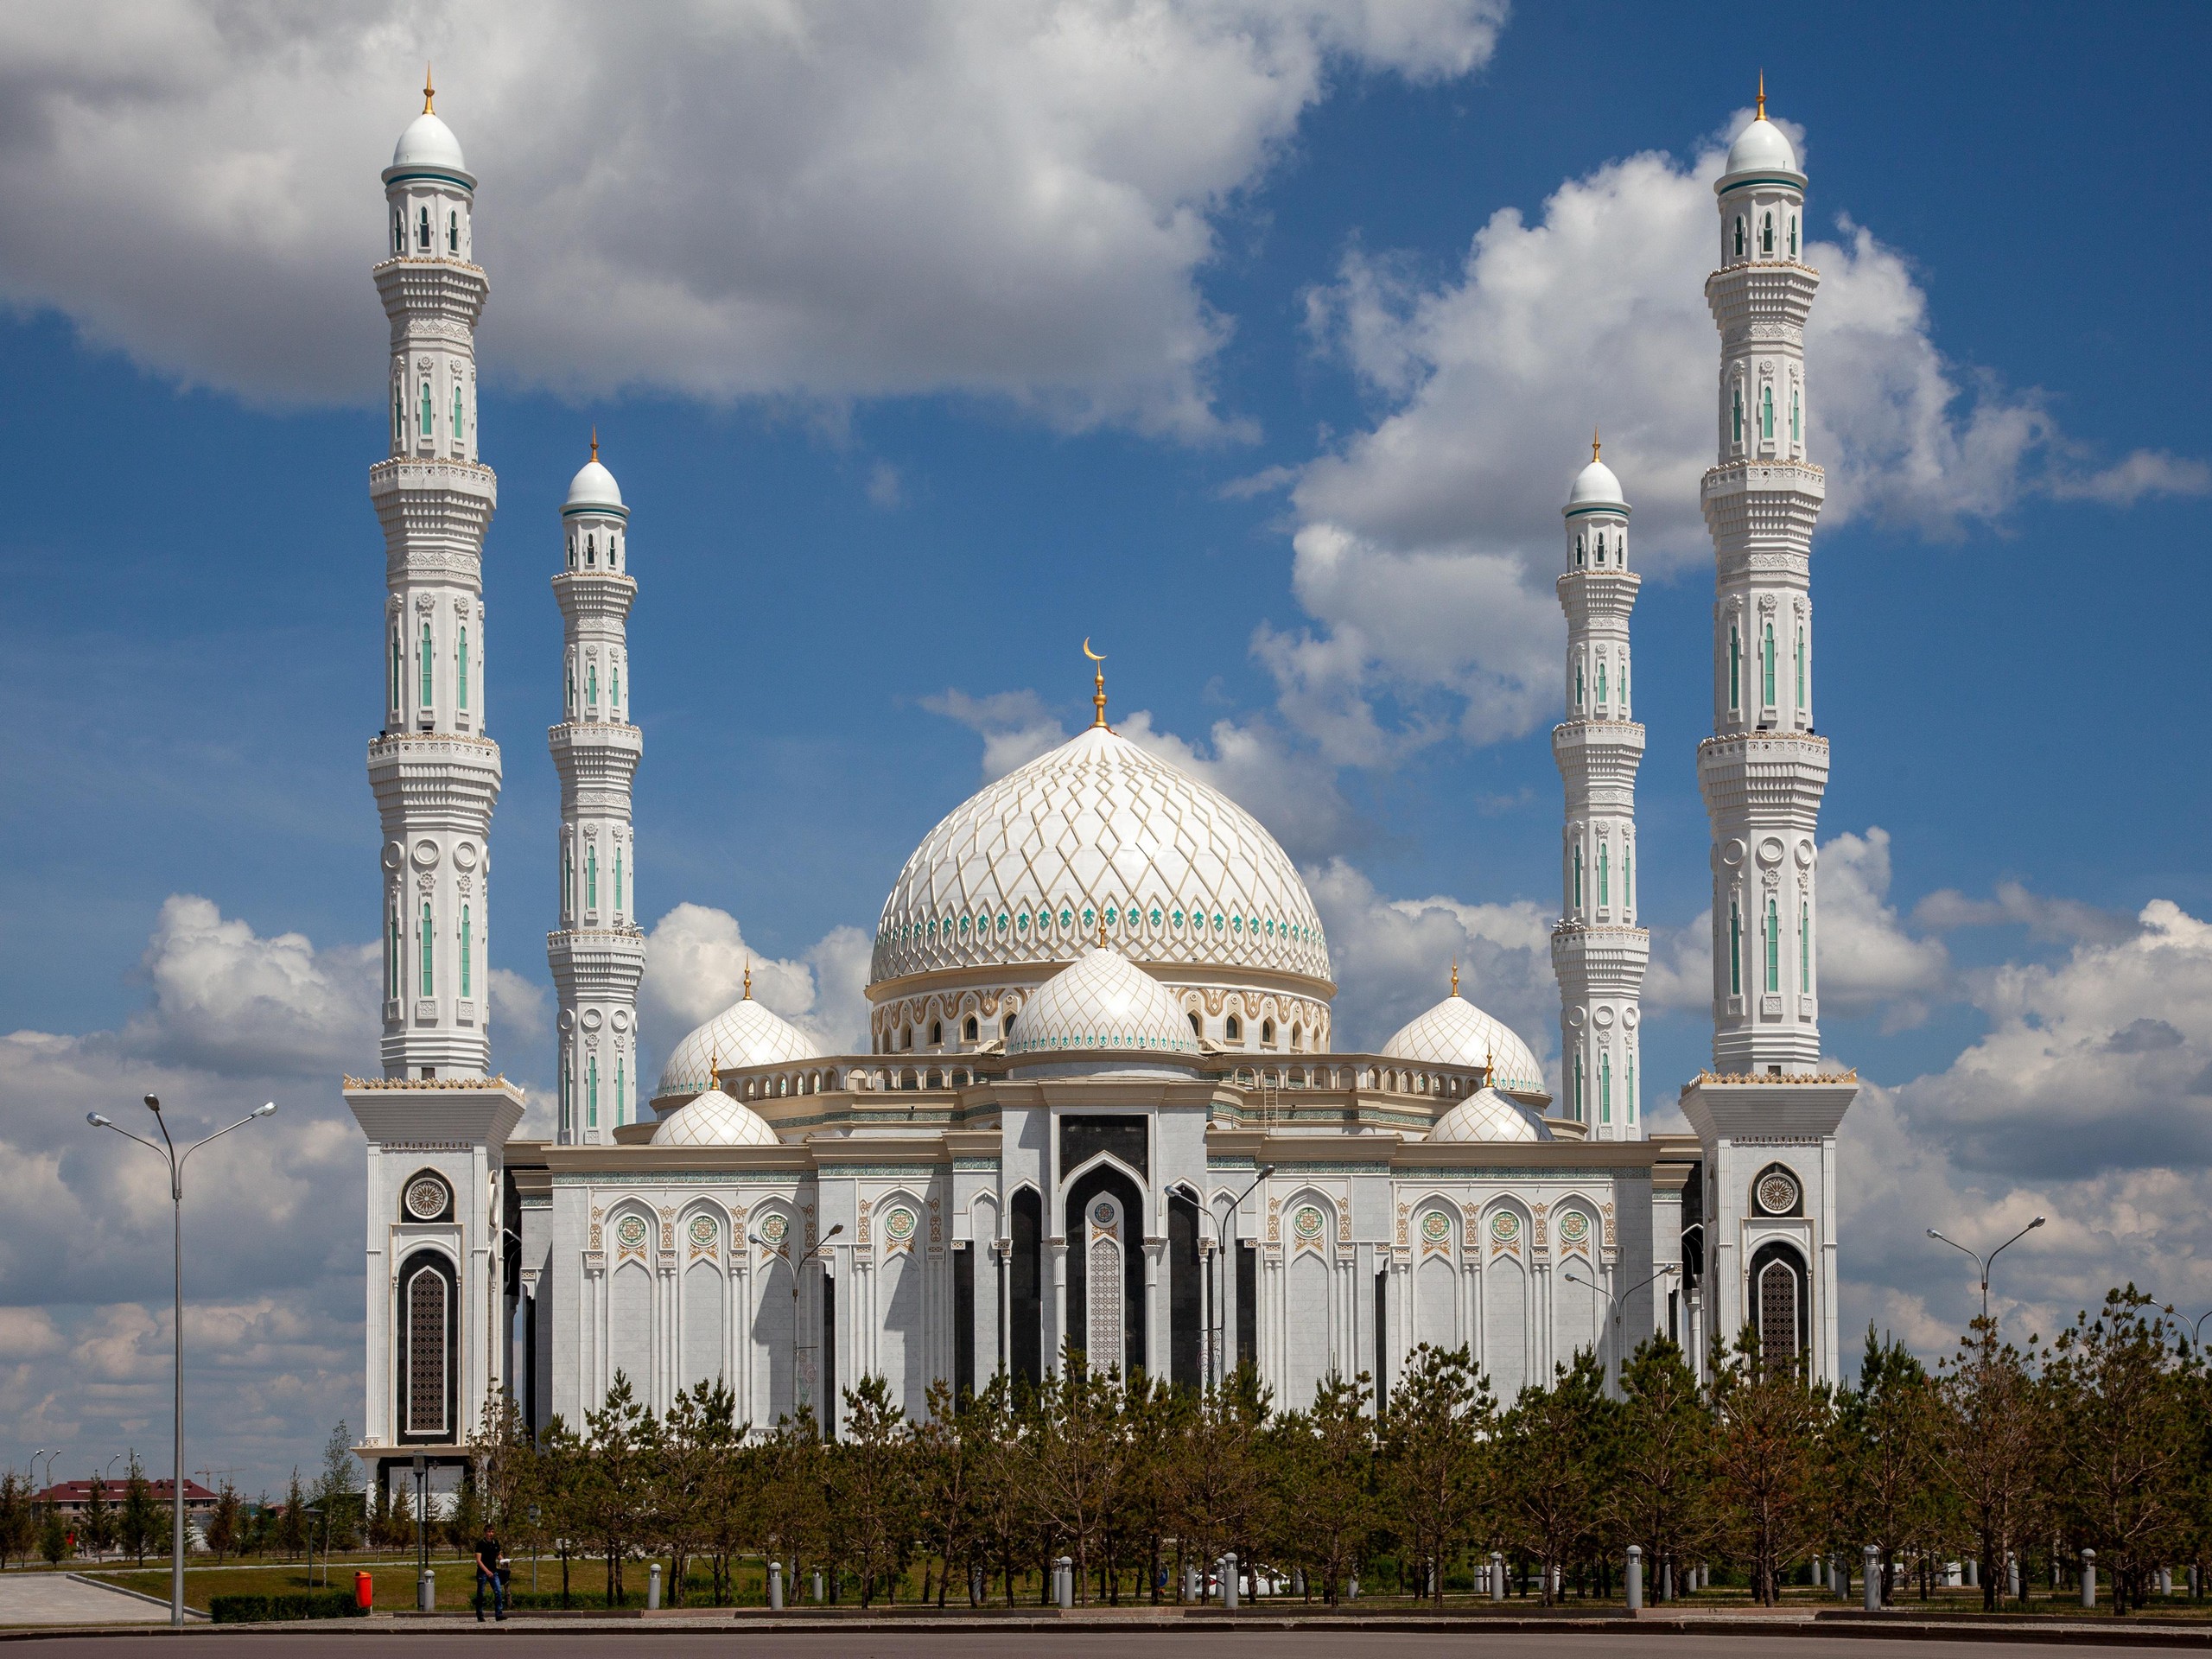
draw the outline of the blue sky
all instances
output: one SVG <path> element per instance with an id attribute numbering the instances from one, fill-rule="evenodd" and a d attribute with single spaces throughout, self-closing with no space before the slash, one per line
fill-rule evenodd
<path id="1" fill-rule="evenodd" d="M 206 10 L 65 33 L 37 19 L 0 24 L 10 92 L 27 112 L 0 138 L 0 207 L 49 230 L 0 251 L 1 437 L 20 480 L 0 539 L 13 719 L 1 735 L 18 880 L 0 893 L 3 1129 L 26 1173 L 0 1185 L 0 1395 L 30 1439 L 108 1440 L 150 1419 L 166 1337 L 119 1166 L 70 1127 L 149 1076 L 211 1116 L 235 1097 L 283 1094 L 289 1125 L 239 1167 L 302 1240 L 276 1263 L 209 1214 L 209 1317 L 238 1375 L 272 1373 L 209 1420 L 270 1468 L 355 1406 L 355 1135 L 333 1085 L 373 1062 L 357 979 L 375 878 L 362 745 L 378 726 L 382 540 L 365 496 L 381 447 L 378 171 L 423 59 L 480 177 L 480 419 L 501 505 L 486 544 L 489 728 L 502 742 L 496 1058 L 511 1076 L 547 1077 L 559 500 L 594 423 L 632 508 L 640 911 L 726 965 L 740 928 L 765 985 L 826 1030 L 853 1008 L 853 953 L 906 851 L 985 774 L 1088 717 L 1088 634 L 1108 653 L 1116 713 L 1259 810 L 1312 875 L 1338 951 L 1340 1042 L 1372 1045 L 1469 960 L 1469 994 L 1556 1050 L 1541 935 L 1556 906 L 1556 512 L 1593 420 L 1607 426 L 1648 573 L 1637 620 L 1645 918 L 1675 990 L 1656 989 L 1645 1041 L 1654 1102 L 1700 1065 L 1705 829 L 1692 752 L 1708 723 L 1709 555 L 1694 512 L 1714 348 L 1702 279 L 1711 154 L 1763 71 L 1812 175 L 1808 225 L 1829 245 L 1810 348 L 1817 445 L 1835 483 L 1815 548 L 1822 723 L 1835 768 L 1823 818 L 1827 1047 L 1873 1084 L 1847 1128 L 1846 1325 L 1891 1324 L 1929 1350 L 1968 1312 L 1950 1264 L 1904 1241 L 2051 1209 L 2063 1221 L 2018 1253 L 2024 1314 L 2045 1325 L 2107 1281 L 2212 1301 L 2202 1259 L 2212 950 L 2203 822 L 2205 22 L 2191 10 L 1826 8 L 1745 30 L 1740 12 L 1635 6 L 1164 7 L 1150 56 L 1087 9 L 1039 54 L 1026 8 L 922 22 L 890 45 L 825 7 L 795 117 L 774 98 L 777 52 L 755 37 L 726 79 L 608 19 L 582 81 L 534 105 L 563 49 L 550 11 L 450 16 L 364 3 L 242 41 Z M 665 1045 L 719 988 L 659 985 L 648 1037 Z"/>

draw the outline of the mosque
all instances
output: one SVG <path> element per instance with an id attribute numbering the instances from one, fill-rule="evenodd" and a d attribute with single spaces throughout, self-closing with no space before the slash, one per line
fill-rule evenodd
<path id="1" fill-rule="evenodd" d="M 810 1408 L 836 1433 L 845 1390 L 871 1373 L 916 1417 L 938 1381 L 961 1391 L 1071 1363 L 1201 1389 L 1249 1364 L 1285 1409 L 1306 1406 L 1326 1376 L 1366 1374 L 1386 1393 L 1420 1344 L 1467 1347 L 1503 1401 L 1587 1348 L 1610 1372 L 1649 1333 L 1674 1336 L 1700 1363 L 1748 1322 L 1766 1354 L 1836 1377 L 1835 1133 L 1857 1082 L 1819 1070 L 1815 836 L 1828 754 L 1812 722 L 1808 561 L 1823 474 L 1807 459 L 1803 330 L 1819 276 L 1798 257 L 1804 174 L 1762 104 L 1718 178 L 1716 458 L 1702 491 L 1714 542 L 1713 731 L 1696 756 L 1713 830 L 1714 1063 L 1679 1093 L 1692 1134 L 1651 1134 L 1639 1065 L 1639 993 L 1649 947 L 1638 912 L 1634 787 L 1645 737 L 1633 714 L 1630 619 L 1639 586 L 1622 484 L 1593 448 L 1564 503 L 1558 591 L 1567 623 L 1560 725 L 1560 1094 L 1525 1039 L 1452 990 L 1371 1053 L 1335 1046 L 1328 931 L 1295 865 L 1249 811 L 1115 731 L 1099 667 L 1090 728 L 952 807 L 895 874 L 874 938 L 868 1052 L 830 1054 L 749 995 L 681 1039 L 652 1084 L 641 1073 L 637 994 L 645 960 L 630 787 L 642 754 L 624 627 L 638 585 L 625 499 L 594 446 L 545 539 L 564 628 L 564 718 L 549 734 L 561 786 L 559 925 L 547 942 L 559 1006 L 552 1139 L 518 1141 L 522 1090 L 488 1072 L 489 825 L 502 773 L 486 725 L 481 544 L 496 486 L 478 454 L 474 332 L 488 281 L 471 255 L 476 181 L 427 91 L 385 173 L 390 248 L 373 274 L 390 320 L 391 452 L 370 474 L 387 545 L 386 709 L 367 764 L 380 815 L 385 994 L 380 1075 L 345 1082 L 366 1143 L 365 1427 L 357 1453 L 379 1472 L 457 1463 L 490 1398 L 509 1390 L 533 1424 L 582 1421 L 620 1372 L 657 1412 L 694 1382 L 722 1378 L 755 1430 Z"/>

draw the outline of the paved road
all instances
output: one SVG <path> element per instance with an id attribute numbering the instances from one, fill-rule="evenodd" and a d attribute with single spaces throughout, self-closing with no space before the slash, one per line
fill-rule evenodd
<path id="1" fill-rule="evenodd" d="M 1483 1659 L 1618 1659 L 1655 1651 L 1703 1659 L 1963 1659 L 1996 1646 L 1980 1643 L 1761 1634 L 1681 1637 L 1649 1625 L 1608 1632 L 1520 1633 L 1466 1630 L 1436 1633 L 1194 1630 L 1095 1633 L 931 1631 L 772 1633 L 729 1626 L 701 1632 L 633 1623 L 625 1629 L 561 1633 L 539 1622 L 520 1621 L 435 1633 L 406 1624 L 350 1626 L 344 1633 L 268 1632 L 237 1646 L 238 1632 L 202 1628 L 186 1637 L 185 1654 L 216 1652 L 191 1643 L 205 1639 L 264 1659 L 356 1659 L 381 1637 L 399 1643 L 394 1659 L 454 1659 L 456 1656 L 515 1651 L 503 1643 L 522 1643 L 556 1659 L 634 1659 L 741 1653 L 747 1659 L 1217 1659 L 1247 1637 L 1255 1659 L 1336 1659 L 1375 1655 L 1391 1659 L 1464 1659 L 1478 1649 Z M 5 1659 L 175 1659 L 175 1636 L 103 1637 L 96 1649 L 68 1637 L 7 1643 Z M 2143 1648 L 2037 1643 L 2032 1652 L 2091 1656 L 2142 1655 Z"/>
<path id="2" fill-rule="evenodd" d="M 167 1623 L 168 1612 L 163 1608 L 110 1589 L 74 1580 L 61 1573 L 15 1573 L 0 1575 L 0 1626 Z"/>

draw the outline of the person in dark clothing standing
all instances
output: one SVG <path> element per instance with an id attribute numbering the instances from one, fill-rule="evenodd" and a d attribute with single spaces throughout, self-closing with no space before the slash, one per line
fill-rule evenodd
<path id="1" fill-rule="evenodd" d="M 501 1548 L 488 1521 L 476 1548 L 474 1607 L 478 1623 L 483 1622 L 485 1614 L 485 1592 L 487 1583 L 491 1589 L 496 1620 L 503 1623 L 507 1615 L 507 1595 L 505 1581 L 501 1573 Z"/>

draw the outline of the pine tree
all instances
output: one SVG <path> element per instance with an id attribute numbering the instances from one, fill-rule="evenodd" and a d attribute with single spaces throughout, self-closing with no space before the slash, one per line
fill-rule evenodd
<path id="1" fill-rule="evenodd" d="M 1608 1499 L 1622 1541 L 1641 1544 L 1655 1587 L 1667 1584 L 1666 1568 L 1682 1569 L 1703 1548 L 1710 1529 L 1709 1484 L 1713 1454 L 1712 1420 L 1681 1349 L 1669 1338 L 1655 1336 L 1641 1344 L 1622 1370 L 1619 1382 L 1624 1398 L 1617 1478 Z"/>
<path id="2" fill-rule="evenodd" d="M 226 1474 L 218 1492 L 216 1503 L 207 1524 L 205 1534 L 207 1548 L 216 1556 L 218 1566 L 234 1549 L 239 1539 L 243 1505 L 235 1489 Z"/>
<path id="3" fill-rule="evenodd" d="M 80 1521 L 82 1541 L 98 1556 L 104 1556 L 115 1542 L 117 1519 L 114 1504 L 109 1500 L 107 1485 L 97 1471 L 89 1481 L 86 1502 Z"/>
<path id="4" fill-rule="evenodd" d="M 1384 1492 L 1389 1512 L 1429 1597 L 1440 1605 L 1446 1564 L 1462 1547 L 1485 1503 L 1489 1464 L 1484 1444 L 1491 1438 L 1495 1409 L 1486 1381 L 1476 1373 L 1467 1348 L 1446 1351 L 1422 1343 L 1392 1390 L 1382 1435 Z"/>
<path id="5" fill-rule="evenodd" d="M 1754 1599 L 1767 1606 L 1777 1605 L 1781 1566 L 1800 1555 L 1821 1534 L 1821 1434 L 1829 1413 L 1824 1389 L 1807 1382 L 1798 1360 L 1772 1361 L 1764 1357 L 1756 1332 L 1747 1324 L 1715 1376 L 1713 1400 L 1718 1424 L 1714 1485 L 1730 1548 L 1751 1570 Z"/>
<path id="6" fill-rule="evenodd" d="M 310 1516 L 298 1468 L 296 1465 L 291 1471 L 287 1494 L 277 1525 L 276 1545 L 288 1559 L 298 1560 L 309 1554 L 313 1541 Z"/>
<path id="7" fill-rule="evenodd" d="M 157 1539 L 166 1517 L 162 1507 L 155 1501 L 152 1488 L 134 1451 L 130 1457 L 123 1512 L 120 1520 L 120 1541 L 123 1548 L 143 1568 L 149 1548 Z"/>

